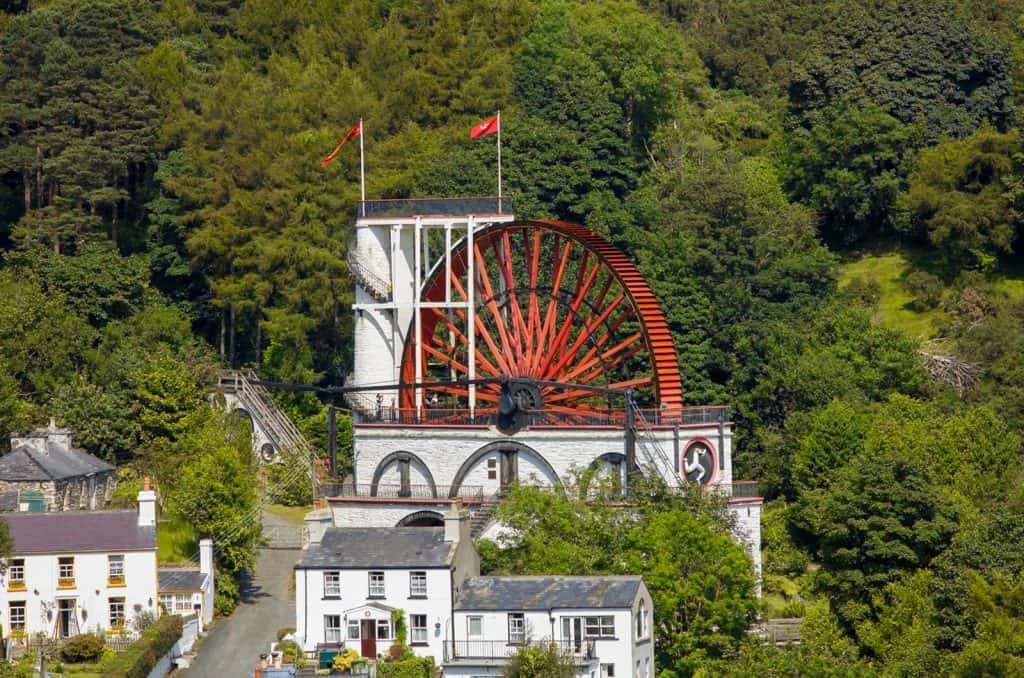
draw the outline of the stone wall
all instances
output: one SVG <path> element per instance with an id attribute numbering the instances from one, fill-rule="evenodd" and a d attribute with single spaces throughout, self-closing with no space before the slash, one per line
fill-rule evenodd
<path id="1" fill-rule="evenodd" d="M 92 509 L 101 510 L 106 508 L 116 486 L 117 478 L 115 472 L 104 472 L 92 476 L 92 480 L 85 477 L 78 477 L 57 481 L 0 481 L 0 493 L 36 491 L 42 494 L 48 510 L 53 511 L 84 510 Z"/>

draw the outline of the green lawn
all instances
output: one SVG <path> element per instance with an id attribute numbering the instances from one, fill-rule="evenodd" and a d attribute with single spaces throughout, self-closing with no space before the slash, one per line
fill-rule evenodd
<path id="1" fill-rule="evenodd" d="M 312 506 L 304 506 L 296 507 L 272 504 L 268 504 L 263 507 L 268 512 L 285 519 L 297 525 L 302 525 L 304 517 L 307 513 L 313 510 Z"/>
<path id="2" fill-rule="evenodd" d="M 191 562 L 198 552 L 198 543 L 191 525 L 177 517 L 159 521 L 157 528 L 158 562 L 171 564 Z"/>
<path id="3" fill-rule="evenodd" d="M 844 263 L 839 283 L 840 289 L 858 277 L 868 281 L 874 280 L 879 284 L 881 293 L 878 307 L 875 313 L 875 321 L 884 326 L 898 330 L 915 339 L 925 340 L 934 336 L 935 332 L 933 321 L 945 317 L 945 313 L 938 309 L 920 312 L 910 308 L 911 295 L 904 290 L 900 280 L 913 269 L 910 256 L 900 250 L 881 253 L 868 253 L 858 259 Z"/>

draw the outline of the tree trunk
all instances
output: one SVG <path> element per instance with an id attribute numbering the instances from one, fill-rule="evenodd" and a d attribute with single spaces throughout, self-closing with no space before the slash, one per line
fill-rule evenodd
<path id="1" fill-rule="evenodd" d="M 257 366 L 261 365 L 262 360 L 261 343 L 262 339 L 261 334 L 261 311 L 257 308 L 256 315 L 256 338 L 255 342 L 256 354 L 256 362 Z"/>
<path id="2" fill-rule="evenodd" d="M 225 356 L 226 323 L 226 309 L 222 309 L 220 321 L 219 353 L 222 363 L 223 363 Z"/>
<path id="3" fill-rule="evenodd" d="M 117 200 L 112 205 L 111 230 L 111 238 L 114 248 L 117 249 L 118 245 L 118 233 L 117 210 Z"/>
<path id="4" fill-rule="evenodd" d="M 30 168 L 26 166 L 23 173 L 23 181 L 24 203 L 25 212 L 28 213 L 31 208 L 31 173 Z"/>
<path id="5" fill-rule="evenodd" d="M 236 344 L 235 321 L 235 310 L 233 305 L 229 305 L 229 366 L 234 370 L 236 356 L 235 352 Z"/>
<path id="6" fill-rule="evenodd" d="M 42 201 L 44 193 L 43 184 L 42 157 L 42 152 L 41 147 L 37 146 L 37 155 L 38 161 L 36 177 L 37 187 L 37 194 L 39 197 L 39 203 L 38 207 L 43 207 Z"/>

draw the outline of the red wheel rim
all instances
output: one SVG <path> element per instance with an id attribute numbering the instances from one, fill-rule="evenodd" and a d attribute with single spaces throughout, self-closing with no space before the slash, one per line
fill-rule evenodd
<path id="1" fill-rule="evenodd" d="M 633 263 L 608 241 L 586 228 L 562 222 L 537 220 L 485 227 L 474 234 L 473 252 L 476 280 L 475 362 L 477 378 L 506 376 L 620 389 L 633 388 L 650 404 L 676 410 L 682 407 L 682 390 L 676 354 L 665 317 L 653 293 Z M 421 309 L 422 381 L 439 381 L 467 379 L 469 346 L 464 309 Z M 544 386 L 542 390 L 547 410 L 574 412 L 602 407 L 593 391 L 580 388 Z M 466 302 L 467 242 L 461 241 L 451 251 L 451 288 L 454 301 Z M 429 276 L 420 297 L 423 302 L 444 302 L 446 284 L 444 267 L 440 264 Z M 403 354 L 402 382 L 413 383 L 416 377 L 415 319 L 411 324 Z M 499 400 L 500 384 L 485 384 L 477 388 L 476 397 L 484 407 Z M 469 396 L 466 386 L 452 385 L 432 389 L 461 399 Z M 402 407 L 415 407 L 414 391 L 405 388 L 402 394 Z"/>

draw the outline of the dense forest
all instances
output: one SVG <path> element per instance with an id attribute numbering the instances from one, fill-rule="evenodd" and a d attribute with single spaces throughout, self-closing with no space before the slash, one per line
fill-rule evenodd
<path id="1" fill-rule="evenodd" d="M 387 198 L 494 193 L 494 145 L 467 139 L 471 125 L 502 110 L 505 178 L 519 217 L 558 217 L 604 233 L 637 260 L 664 305 L 675 335 L 689 403 L 729 403 L 737 423 L 738 476 L 758 478 L 766 495 L 764 615 L 805 617 L 805 644 L 782 650 L 746 641 L 747 598 L 720 596 L 714 626 L 702 611 L 659 650 L 659 675 L 1024 675 L 1024 228 L 1024 0 L 670 0 L 587 2 L 564 0 L 22 0 L 4 3 L 0 21 L 0 432 L 29 428 L 55 416 L 87 450 L 123 465 L 126 488 L 145 471 L 157 478 L 168 509 L 208 534 L 251 515 L 256 489 L 245 440 L 206 406 L 205 387 L 218 366 L 252 366 L 274 379 L 338 384 L 350 368 L 352 287 L 344 256 L 359 194 L 358 157 L 347 150 L 325 171 L 318 162 L 357 120 L 364 119 L 368 196 Z M 219 564 L 231 574 L 251 565 L 251 520 L 222 548 Z M 314 440 L 323 440 L 322 404 L 308 395 L 282 401 Z M 528 516 L 537 497 L 523 496 L 506 517 Z M 530 558 L 505 556 L 502 567 L 527 571 Z M 661 539 L 654 521 L 628 538 Z M 598 509 L 570 504 L 543 514 Z M 696 504 L 670 510 L 712 516 Z M 221 609 L 230 609 L 235 592 L 227 584 Z"/>

